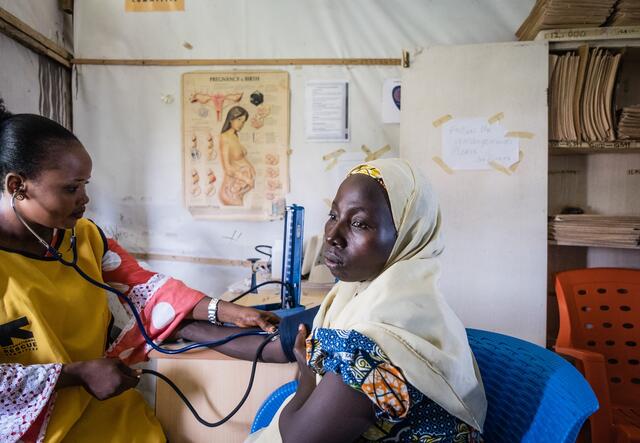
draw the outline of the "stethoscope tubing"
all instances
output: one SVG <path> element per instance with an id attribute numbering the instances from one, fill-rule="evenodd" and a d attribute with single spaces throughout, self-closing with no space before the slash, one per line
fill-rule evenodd
<path id="1" fill-rule="evenodd" d="M 195 342 L 179 348 L 164 348 L 155 343 L 148 334 L 137 310 L 130 298 L 120 291 L 106 284 L 100 282 L 94 279 L 83 271 L 77 263 L 78 259 L 75 228 L 71 229 L 70 247 L 73 257 L 71 261 L 65 260 L 60 252 L 35 232 L 18 212 L 15 202 L 16 198 L 15 192 L 11 201 L 12 208 L 18 219 L 38 240 L 47 250 L 50 255 L 63 265 L 72 268 L 85 280 L 95 286 L 115 294 L 118 298 L 126 303 L 135 319 L 137 326 L 147 345 L 158 352 L 171 355 L 183 353 L 194 349 L 219 346 L 241 337 L 250 336 L 266 336 L 271 334 L 265 331 L 250 331 L 233 334 L 223 339 L 203 342 Z M 250 288 L 245 294 L 250 292 L 255 288 Z M 257 287 L 267 283 L 265 282 Z"/>
<path id="2" fill-rule="evenodd" d="M 253 386 L 258 361 L 264 348 L 278 333 L 270 333 L 263 331 L 249 331 L 230 335 L 223 339 L 213 341 L 193 343 L 177 349 L 166 349 L 158 345 L 149 337 L 138 312 L 130 298 L 120 291 L 96 280 L 85 273 L 77 263 L 78 259 L 75 227 L 71 231 L 71 248 L 73 257 L 71 261 L 65 260 L 60 252 L 35 232 L 18 212 L 15 204 L 16 196 L 14 192 L 11 203 L 14 212 L 19 220 L 38 240 L 46 249 L 48 253 L 64 266 L 71 267 L 84 279 L 93 285 L 116 295 L 128 305 L 134 317 L 138 327 L 147 344 L 153 349 L 164 354 L 179 354 L 198 348 L 219 346 L 241 337 L 261 335 L 266 337 L 258 347 L 257 351 L 252 363 L 251 373 L 247 387 L 240 401 L 230 413 L 217 422 L 208 422 L 201 417 L 187 398 L 172 380 L 162 374 L 150 369 L 142 369 L 142 373 L 156 376 L 168 384 L 185 404 L 198 422 L 207 427 L 216 427 L 223 424 L 233 417 L 246 401 Z M 256 288 L 272 282 L 264 282 L 240 295 L 239 298 L 249 293 Z"/>

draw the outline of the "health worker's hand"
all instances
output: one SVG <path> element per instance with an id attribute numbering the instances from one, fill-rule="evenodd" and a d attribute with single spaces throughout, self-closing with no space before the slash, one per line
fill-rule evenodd
<path id="1" fill-rule="evenodd" d="M 139 372 L 128 367 L 118 359 L 112 358 L 101 358 L 99 359 L 69 363 L 63 366 L 61 377 L 65 377 L 67 386 L 78 385 L 83 386 L 86 391 L 99 400 L 104 400 L 118 395 L 127 390 L 135 387 L 139 381 Z"/>
<path id="2" fill-rule="evenodd" d="M 239 327 L 259 327 L 263 330 L 269 332 L 275 332 L 280 321 L 279 317 L 273 313 L 239 305 L 221 300 L 218 305 L 217 319 L 224 323 L 232 323 Z"/>

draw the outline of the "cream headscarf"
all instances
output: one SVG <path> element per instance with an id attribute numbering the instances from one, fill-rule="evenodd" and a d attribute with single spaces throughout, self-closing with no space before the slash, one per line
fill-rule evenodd
<path id="1" fill-rule="evenodd" d="M 401 369 L 408 382 L 447 411 L 480 431 L 483 426 L 487 405 L 480 374 L 468 344 L 466 332 L 461 322 L 446 303 L 437 287 L 440 270 L 437 258 L 443 248 L 440 238 L 441 217 L 437 199 L 430 185 L 422 175 L 415 173 L 406 161 L 399 159 L 384 159 L 366 163 L 380 171 L 388 194 L 397 235 L 395 245 L 381 274 L 370 282 L 338 282 L 325 298 L 314 321 L 314 328 L 354 329 L 377 343 L 393 364 Z"/>
<path id="2" fill-rule="evenodd" d="M 377 343 L 393 364 L 401 369 L 407 381 L 454 416 L 482 432 L 487 405 L 479 370 L 469 346 L 463 325 L 444 300 L 437 286 L 440 270 L 437 258 L 443 248 L 440 239 L 441 218 L 436 196 L 426 179 L 414 171 L 406 161 L 398 159 L 384 159 L 365 163 L 379 170 L 388 194 L 397 234 L 396 242 L 382 273 L 369 282 L 338 282 L 325 298 L 314 321 L 314 327 L 356 330 Z M 262 437 L 259 441 L 279 441 L 278 413 Z"/>

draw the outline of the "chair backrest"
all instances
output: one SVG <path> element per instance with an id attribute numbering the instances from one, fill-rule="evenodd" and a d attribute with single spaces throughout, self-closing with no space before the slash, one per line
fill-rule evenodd
<path id="1" fill-rule="evenodd" d="M 467 329 L 468 338 L 481 372 L 488 401 L 488 408 L 483 435 L 486 442 L 497 443 L 532 442 L 549 443 L 574 442 L 583 423 L 599 407 L 596 398 L 587 382 L 574 367 L 557 355 L 538 346 L 512 337 L 486 331 Z M 250 429 L 252 433 L 268 425 L 284 399 L 295 391 L 298 382 L 293 381 L 282 386 L 273 392 L 260 408 Z"/>
<path id="2" fill-rule="evenodd" d="M 560 316 L 560 326 L 557 342 L 558 346 L 589 350 L 602 354 L 605 358 L 610 397 L 613 404 L 630 406 L 638 403 L 640 396 L 640 270 L 613 268 L 590 268 L 561 272 L 556 275 L 556 287 Z"/>
<path id="3" fill-rule="evenodd" d="M 488 408 L 483 435 L 486 442 L 497 443 L 530 442 L 574 442 L 583 423 L 598 407 L 596 396 L 585 379 L 572 365 L 554 353 L 534 344 L 509 336 L 481 330 L 467 329 L 469 343 L 477 361 L 482 377 L 488 402 Z"/>
<path id="4" fill-rule="evenodd" d="M 252 433 L 269 425 L 273 417 L 285 399 L 296 391 L 297 387 L 297 381 L 291 381 L 281 386 L 272 392 L 259 408 L 254 419 L 250 432 Z"/>

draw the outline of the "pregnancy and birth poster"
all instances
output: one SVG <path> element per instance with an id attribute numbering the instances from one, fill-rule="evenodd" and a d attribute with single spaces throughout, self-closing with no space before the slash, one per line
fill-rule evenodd
<path id="1" fill-rule="evenodd" d="M 265 220 L 279 217 L 282 212 L 285 194 L 288 190 L 289 108 L 289 84 L 288 73 L 283 71 L 252 72 L 234 71 L 226 72 L 212 71 L 183 73 L 182 83 L 184 192 L 186 205 L 195 218 L 251 220 Z"/>

